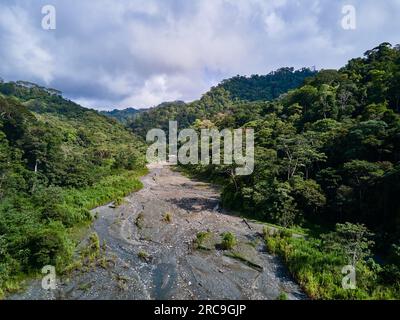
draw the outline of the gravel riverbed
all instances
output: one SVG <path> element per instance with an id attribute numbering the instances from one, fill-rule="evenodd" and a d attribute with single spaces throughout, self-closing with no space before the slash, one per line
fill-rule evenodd
<path id="1" fill-rule="evenodd" d="M 93 265 L 85 270 L 77 270 L 68 276 L 58 280 L 57 290 L 47 291 L 41 288 L 41 280 L 31 281 L 24 292 L 10 296 L 9 299 L 31 299 L 35 300 L 52 299 L 135 299 L 154 299 L 158 300 L 181 299 L 261 299 L 274 300 L 284 291 L 290 299 L 306 299 L 300 288 L 292 279 L 279 259 L 267 253 L 262 240 L 262 225 L 254 223 L 246 224 L 242 218 L 233 216 L 219 208 L 219 192 L 217 188 L 209 184 L 190 179 L 172 170 L 167 166 L 151 165 L 149 174 L 142 178 L 144 188 L 126 198 L 124 204 L 115 209 L 109 205 L 97 208 L 93 212 L 97 217 L 88 234 L 96 232 L 104 250 L 102 259 L 107 263 Z M 234 251 L 236 258 L 229 252 L 219 249 L 220 235 L 225 232 L 230 232 L 236 235 L 238 244 Z M 193 247 L 193 241 L 199 232 L 207 232 L 208 236 L 201 251 Z"/>

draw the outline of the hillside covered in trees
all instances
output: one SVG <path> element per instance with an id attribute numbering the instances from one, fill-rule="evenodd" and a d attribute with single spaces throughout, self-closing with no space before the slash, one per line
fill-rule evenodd
<path id="1" fill-rule="evenodd" d="M 90 222 L 92 218 L 89 211 L 96 206 L 115 200 L 140 187 L 138 176 L 144 169 L 144 144 L 116 121 L 101 115 L 95 111 L 86 109 L 62 97 L 60 92 L 39 87 L 33 84 L 20 82 L 16 83 L 0 83 L 0 296 L 6 291 L 16 287 L 19 279 L 24 275 L 36 272 L 46 265 L 55 265 L 60 271 L 69 263 L 76 245 L 72 236 L 76 228 Z"/>
<path id="2" fill-rule="evenodd" d="M 306 78 L 316 73 L 306 68 L 299 70 L 294 70 L 294 68 L 282 68 L 265 76 L 255 75 L 248 77 L 243 77 L 239 76 L 222 81 L 218 86 L 214 87 L 199 100 L 192 103 L 185 103 L 180 101 L 165 103 L 144 112 L 138 113 L 130 123 L 130 127 L 137 133 L 145 138 L 147 132 L 153 128 L 159 128 L 168 131 L 168 122 L 171 120 L 176 120 L 180 128 L 186 128 L 192 124 L 197 119 L 229 114 L 232 117 L 237 117 L 244 116 L 242 123 L 251 112 L 251 110 L 242 109 L 243 115 L 235 115 L 237 109 L 233 103 L 241 103 L 247 101 L 267 101 L 272 100 L 278 97 L 282 94 L 301 85 Z"/>
<path id="3" fill-rule="evenodd" d="M 218 182 L 223 188 L 221 201 L 224 207 L 236 211 L 247 218 L 274 225 L 279 232 L 272 233 L 266 227 L 264 236 L 267 249 L 283 258 L 293 276 L 312 299 L 400 299 L 400 146 L 400 47 L 385 43 L 366 52 L 364 57 L 351 60 L 341 70 L 322 70 L 316 73 L 307 69 L 298 70 L 283 68 L 266 76 L 238 77 L 226 80 L 192 103 L 172 102 L 135 114 L 126 127 L 117 121 L 64 99 L 60 91 L 45 88 L 26 82 L 0 82 L 0 296 L 16 288 L 18 281 L 49 263 L 62 271 L 67 267 L 76 246 L 74 235 L 79 228 L 89 224 L 93 219 L 89 210 L 99 205 L 115 200 L 142 186 L 136 177 L 143 173 L 145 148 L 142 139 L 151 128 L 168 129 L 168 121 L 177 120 L 181 128 L 255 128 L 255 172 L 249 176 L 233 175 L 235 165 L 190 165 L 183 168 L 192 174 Z M 357 274 L 357 286 L 349 291 L 342 287 L 342 268 L 347 265 L 354 268 Z M 125 122 L 127 112 L 113 114 Z"/>
<path id="4" fill-rule="evenodd" d="M 293 239 L 287 236 L 265 235 L 268 249 L 284 257 L 292 273 L 312 298 L 399 298 L 400 290 L 400 175 L 400 48 L 385 43 L 365 53 L 364 57 L 351 60 L 340 70 L 322 70 L 312 77 L 304 77 L 302 86 L 282 94 L 261 89 L 270 86 L 272 77 L 277 77 L 278 87 L 283 89 L 278 80 L 296 83 L 302 75 L 310 76 L 310 72 L 303 70 L 298 74 L 289 69 L 282 69 L 266 78 L 253 77 L 249 79 L 240 77 L 225 82 L 204 95 L 202 99 L 187 105 L 171 105 L 144 112 L 130 126 L 141 135 L 144 127 L 159 127 L 166 130 L 167 120 L 178 120 L 180 127 L 189 125 L 199 130 L 203 128 L 231 129 L 241 127 L 255 129 L 255 172 L 249 176 L 234 176 L 232 166 L 218 165 L 190 165 L 189 172 L 220 182 L 223 186 L 222 202 L 225 207 L 240 211 L 248 217 L 276 224 L 285 228 L 304 227 L 313 236 L 306 240 Z M 349 263 L 357 269 L 360 286 L 355 291 L 341 289 L 341 268 Z"/>
<path id="5" fill-rule="evenodd" d="M 251 77 L 239 76 L 241 75 L 222 81 L 216 88 L 221 88 L 229 92 L 231 99 L 235 100 L 256 101 L 261 101 L 259 100 L 267 101 L 274 100 L 284 93 L 291 89 L 296 88 L 303 84 L 304 80 L 305 79 L 312 76 L 317 72 L 307 68 L 296 70 L 293 68 L 282 68 L 265 75 L 252 75 Z"/>
<path id="6" fill-rule="evenodd" d="M 117 120 L 120 122 L 125 124 L 132 121 L 137 113 L 141 111 L 138 110 L 133 108 L 126 108 L 128 109 L 121 110 L 115 109 L 111 111 L 101 111 L 100 113 L 104 115 Z"/>

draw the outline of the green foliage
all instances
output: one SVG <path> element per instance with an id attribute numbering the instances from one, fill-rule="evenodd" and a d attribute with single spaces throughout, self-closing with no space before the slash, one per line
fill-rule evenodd
<path id="1" fill-rule="evenodd" d="M 277 98 L 291 89 L 296 88 L 303 84 L 304 80 L 315 75 L 316 73 L 306 68 L 299 70 L 294 70 L 294 68 L 282 68 L 265 76 L 255 75 L 248 77 L 239 76 L 223 81 L 217 88 L 222 88 L 229 92 L 232 98 L 247 101 L 269 101 Z"/>
<path id="2" fill-rule="evenodd" d="M 89 247 L 90 252 L 97 256 L 100 252 L 100 242 L 97 232 L 96 234 L 95 232 L 91 234 L 89 238 L 89 244 L 88 249 Z"/>
<path id="3" fill-rule="evenodd" d="M 124 124 L 129 122 L 133 120 L 135 115 L 140 111 L 133 108 L 126 108 L 128 109 L 120 110 L 116 109 L 111 111 L 102 111 L 101 114 L 102 114 L 115 119 Z"/>
<path id="4" fill-rule="evenodd" d="M 122 197 L 117 197 L 114 201 L 114 203 L 113 201 L 115 207 L 117 207 L 121 206 L 124 202 L 124 198 Z"/>
<path id="5" fill-rule="evenodd" d="M 248 78 L 239 76 L 225 80 L 219 85 L 213 88 L 208 92 L 199 100 L 189 104 L 179 101 L 168 103 L 164 103 L 154 108 L 135 114 L 130 123 L 130 127 L 138 134 L 144 138 L 150 129 L 159 128 L 168 132 L 168 123 L 173 120 L 177 121 L 180 128 L 186 128 L 192 125 L 197 119 L 202 120 L 214 117 L 217 125 L 226 128 L 234 126 L 238 123 L 241 125 L 257 119 L 258 113 L 264 112 L 263 108 L 265 104 L 259 102 L 262 101 L 269 101 L 279 97 L 282 94 L 301 85 L 306 78 L 313 76 L 316 73 L 308 69 L 295 70 L 292 68 L 283 68 L 264 76 L 254 75 Z"/>
<path id="6" fill-rule="evenodd" d="M 92 216 L 89 210 L 125 196 L 134 190 L 138 190 L 141 186 L 138 176 L 144 173 L 144 145 L 133 135 L 120 125 L 94 111 L 85 109 L 63 98 L 60 93 L 52 89 L 41 88 L 33 84 L 19 82 L 15 83 L 0 83 L 0 289 L 3 293 L 15 289 L 19 280 L 25 275 L 37 272 L 45 265 L 54 265 L 60 273 L 70 261 L 76 244 L 70 235 L 71 228 L 91 221 Z"/>
<path id="7" fill-rule="evenodd" d="M 210 250 L 204 246 L 204 242 L 211 236 L 211 233 L 209 232 L 199 232 L 200 233 L 197 233 L 195 241 L 194 239 L 194 244 L 196 248 L 204 250 Z"/>
<path id="8" fill-rule="evenodd" d="M 310 238 L 301 238 L 285 237 L 278 233 L 266 235 L 266 245 L 269 252 L 280 255 L 285 261 L 291 273 L 306 292 L 310 298 L 315 299 L 400 299 L 400 288 L 398 280 L 399 271 L 398 267 L 381 267 L 370 260 L 366 261 L 361 259 L 357 262 L 356 269 L 356 290 L 347 290 L 342 287 L 342 280 L 344 276 L 341 271 L 343 267 L 348 264 L 348 258 L 344 251 L 337 251 L 325 248 L 320 239 Z M 347 225 L 346 229 L 359 230 L 361 226 L 353 226 Z M 338 235 L 337 240 L 343 243 L 347 240 Z"/>
<path id="9" fill-rule="evenodd" d="M 357 263 L 371 255 L 371 248 L 374 244 L 374 242 L 370 240 L 373 236 L 364 225 L 347 223 L 343 224 L 337 224 L 335 231 L 323 236 L 323 244 L 326 249 L 338 252 L 347 257 L 348 263 L 355 267 Z"/>
<path id="10" fill-rule="evenodd" d="M 138 256 L 140 259 L 147 262 L 147 261 L 149 258 L 149 254 L 147 252 L 143 251 L 139 251 Z"/>
<path id="11" fill-rule="evenodd" d="M 283 301 L 288 300 L 288 296 L 286 292 L 281 292 L 277 298 L 277 300 L 279 300 Z"/>
<path id="12" fill-rule="evenodd" d="M 251 176 L 238 176 L 234 174 L 235 165 L 194 165 L 189 168 L 191 173 L 216 181 L 223 185 L 222 202 L 224 206 L 285 227 L 319 224 L 328 230 L 335 230 L 320 238 L 294 239 L 288 234 L 277 232 L 265 234 L 268 249 L 283 256 L 291 271 L 312 298 L 344 299 L 392 298 L 399 292 L 400 184 L 400 51 L 386 42 L 365 53 L 363 58 L 352 59 L 341 70 L 321 70 L 317 74 L 305 69 L 297 71 L 286 67 L 266 76 L 236 77 L 225 81 L 205 94 L 200 100 L 187 104 L 180 101 L 169 103 L 135 114 L 128 127 L 143 138 L 149 129 L 158 128 L 168 131 L 168 121 L 176 119 L 181 127 L 228 129 L 239 128 L 253 128 L 255 132 L 255 170 Z M 117 122 L 62 98 L 60 92 L 24 82 L 10 83 L 0 82 L 0 288 L 13 287 L 12 281 L 18 274 L 30 272 L 44 262 L 59 263 L 70 256 L 72 246 L 65 231 L 72 226 L 90 220 L 89 209 L 122 197 L 132 190 L 140 187 L 138 180 L 127 171 L 143 168 L 145 145 Z M 342 290 L 340 268 L 349 263 L 356 266 L 359 277 L 359 288 L 354 291 Z M 224 234 L 223 245 L 231 249 L 237 241 L 233 235 Z M 364 260 L 376 252 L 387 264 L 380 266 L 372 260 Z M 372 241 L 368 229 L 375 233 L 375 247 L 371 248 Z M 138 215 L 137 226 L 142 228 L 143 222 Z"/>
<path id="13" fill-rule="evenodd" d="M 347 264 L 357 265 L 365 275 L 365 286 L 371 288 L 373 283 L 389 283 L 378 279 L 382 275 L 396 284 L 396 272 L 392 272 L 393 276 L 374 270 L 381 268 L 389 270 L 390 266 L 368 266 L 360 262 L 367 256 L 378 256 L 391 266 L 399 263 L 396 247 L 400 236 L 400 138 L 400 96 L 399 92 L 400 70 L 400 51 L 386 42 L 365 53 L 364 57 L 351 60 L 341 70 L 323 70 L 290 88 L 277 81 L 277 86 L 283 88 L 278 97 L 271 93 L 271 81 L 276 76 L 270 75 L 262 79 L 256 76 L 250 78 L 238 77 L 226 81 L 206 94 L 199 100 L 185 106 L 179 105 L 156 108 L 142 114 L 132 128 L 139 126 L 142 118 L 164 125 L 166 119 L 182 121 L 182 127 L 226 129 L 239 128 L 253 128 L 255 132 L 255 172 L 249 176 L 238 176 L 234 174 L 235 165 L 193 165 L 187 168 L 192 174 L 218 182 L 223 187 L 222 202 L 225 207 L 240 211 L 259 220 L 265 220 L 284 227 L 318 225 L 327 230 L 335 230 L 310 248 L 304 245 L 305 252 L 310 251 L 310 256 L 297 261 L 302 268 L 306 260 L 316 257 L 325 271 L 319 273 L 318 264 L 311 263 L 311 267 L 300 272 L 309 289 L 311 296 L 322 297 L 363 298 L 369 296 L 377 297 L 386 295 L 384 286 L 371 293 L 370 289 L 353 294 L 329 291 L 321 293 L 320 282 L 333 283 L 339 279 L 327 270 L 338 266 L 334 253 Z M 283 251 L 282 243 L 293 241 L 270 237 L 267 244 L 272 251 Z M 371 248 L 371 238 L 365 228 L 375 233 L 375 247 Z M 282 69 L 277 77 L 293 76 L 289 70 Z M 345 244 L 337 239 L 348 239 Z M 321 249 L 323 243 L 327 252 Z"/>
<path id="14" fill-rule="evenodd" d="M 400 237 L 399 211 L 400 201 L 396 194 L 399 190 L 400 168 L 398 164 L 400 160 L 400 121 L 398 95 L 393 87 L 400 70 L 400 51 L 385 43 L 367 52 L 364 58 L 353 59 L 341 70 L 323 70 L 306 80 L 303 86 L 291 90 L 270 102 L 251 99 L 247 101 L 233 99 L 225 94 L 230 87 L 235 87 L 234 92 L 247 91 L 246 79 L 234 79 L 232 85 L 218 86 L 190 108 L 197 120 L 192 122 L 194 128 L 212 127 L 221 130 L 227 128 L 253 128 L 255 132 L 255 172 L 249 176 L 236 176 L 232 173 L 234 168 L 222 165 L 196 166 L 189 167 L 192 173 L 207 177 L 223 185 L 222 201 L 224 206 L 251 214 L 258 219 L 262 219 L 287 227 L 309 223 L 317 223 L 333 229 L 337 223 L 353 222 L 363 224 L 385 236 L 377 247 L 386 255 L 389 247 Z M 209 112 L 205 115 L 199 106 L 206 106 Z"/>
<path id="15" fill-rule="evenodd" d="M 221 247 L 223 250 L 232 250 L 237 244 L 237 240 L 234 234 L 230 233 L 231 232 L 227 232 L 222 234 L 222 238 Z"/>

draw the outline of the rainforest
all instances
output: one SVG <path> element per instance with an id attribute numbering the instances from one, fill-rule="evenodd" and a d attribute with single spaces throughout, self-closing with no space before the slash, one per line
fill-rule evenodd
<path id="1" fill-rule="evenodd" d="M 78 272 L 92 272 L 96 266 L 109 267 L 96 252 L 108 248 L 100 232 L 87 234 L 103 211 L 102 206 L 110 204 L 121 216 L 115 224 L 120 224 L 129 212 L 126 201 L 144 186 L 143 197 L 148 185 L 165 175 L 165 183 L 173 183 L 167 188 L 191 185 L 191 180 L 175 185 L 179 179 L 193 179 L 218 187 L 217 201 L 212 204 L 227 215 L 225 223 L 228 228 L 231 219 L 242 219 L 250 229 L 259 228 L 261 236 L 252 235 L 254 249 L 261 244 L 269 255 L 280 257 L 298 289 L 311 299 L 400 299 L 400 291 L 400 120 L 400 47 L 384 42 L 339 69 L 318 70 L 283 68 L 266 75 L 246 77 L 239 76 L 225 80 L 192 103 L 178 102 L 165 103 L 153 108 L 126 113 L 116 121 L 117 110 L 110 114 L 85 108 L 63 97 L 60 91 L 25 82 L 0 82 L 0 296 L 4 298 L 24 291 L 30 280 L 38 277 L 43 266 L 55 265 L 58 273 L 72 277 Z M 179 165 L 172 171 L 157 171 L 146 162 L 146 133 L 154 128 L 166 130 L 170 121 L 178 121 L 180 128 L 189 128 L 200 133 L 202 129 L 216 130 L 253 129 L 255 136 L 255 166 L 253 175 L 235 175 L 236 164 L 195 164 Z M 231 230 L 223 233 L 221 245 L 208 247 L 214 240 L 211 221 L 210 228 L 187 235 L 206 255 L 211 250 L 224 250 L 225 255 L 246 263 L 260 272 L 267 267 L 256 258 L 249 258 L 242 252 L 240 235 Z M 157 262 L 156 254 L 145 251 L 141 246 L 155 236 L 150 233 L 137 238 L 137 259 L 130 264 Z M 165 230 L 175 223 L 177 228 L 182 228 L 177 207 L 172 206 L 165 212 L 160 212 Z M 351 291 L 342 287 L 342 268 L 349 265 L 357 275 L 357 284 Z M 139 231 L 149 227 L 144 208 L 142 213 L 137 212 L 132 226 Z M 164 195 L 160 194 L 143 202 L 143 208 Z M 193 213 L 198 209 L 185 205 L 186 214 Z M 278 292 L 281 298 L 288 297 L 286 292 Z M 144 179 L 150 171 L 153 181 Z"/>

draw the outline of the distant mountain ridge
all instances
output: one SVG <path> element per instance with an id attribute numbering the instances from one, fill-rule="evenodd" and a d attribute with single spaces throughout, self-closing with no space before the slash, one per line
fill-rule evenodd
<path id="1" fill-rule="evenodd" d="M 265 75 L 253 75 L 249 77 L 238 75 L 232 78 L 224 80 L 216 87 L 218 88 L 222 88 L 229 92 L 232 99 L 237 99 L 247 101 L 267 101 L 275 99 L 290 89 L 294 89 L 302 85 L 305 79 L 314 76 L 317 72 L 308 68 L 304 68 L 296 70 L 292 67 L 284 67 Z"/>
<path id="2" fill-rule="evenodd" d="M 122 110 L 116 109 L 115 109 L 111 111 L 101 111 L 100 113 L 104 115 L 115 119 L 119 121 L 120 122 L 125 123 L 133 119 L 134 116 L 141 111 L 142 110 L 140 110 L 133 108 L 127 108 Z"/>
<path id="3" fill-rule="evenodd" d="M 238 105 L 245 103 L 264 102 L 273 100 L 285 93 L 302 85 L 306 79 L 311 78 L 317 74 L 317 72 L 307 68 L 303 68 L 299 70 L 287 67 L 279 69 L 266 75 L 254 75 L 250 77 L 238 76 L 224 80 L 217 86 L 213 87 L 198 100 L 190 103 L 185 103 L 180 101 L 168 103 L 164 103 L 156 107 L 137 113 L 129 125 L 133 131 L 144 138 L 149 129 L 158 128 L 168 131 L 168 124 L 170 120 L 176 120 L 180 128 L 184 128 L 192 125 L 196 120 L 200 120 L 214 116 L 219 114 L 221 119 L 229 128 L 230 124 L 237 122 L 233 118 L 241 117 L 238 122 L 243 123 L 251 119 L 251 105 L 243 107 Z"/>

